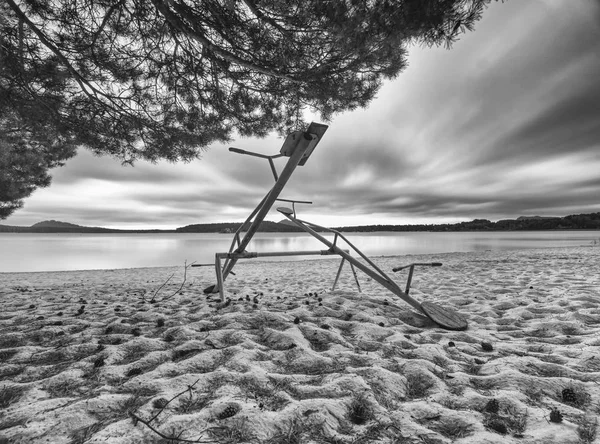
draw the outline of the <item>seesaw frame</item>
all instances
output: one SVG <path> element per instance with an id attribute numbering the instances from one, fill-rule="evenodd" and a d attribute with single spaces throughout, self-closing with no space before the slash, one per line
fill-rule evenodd
<path id="1" fill-rule="evenodd" d="M 299 219 L 296 214 L 295 203 L 309 204 L 313 202 L 285 199 L 280 199 L 279 195 L 297 166 L 305 164 L 324 134 L 328 126 L 312 122 L 306 132 L 297 131 L 287 137 L 281 149 L 280 154 L 268 156 L 231 147 L 229 151 L 268 160 L 275 180 L 275 184 L 240 227 L 235 232 L 232 243 L 227 253 L 216 253 L 214 263 L 217 279 L 217 284 L 207 287 L 205 293 L 219 293 L 224 300 L 224 283 L 230 273 L 235 274 L 232 270 L 239 259 L 248 259 L 262 257 L 276 257 L 310 255 L 339 255 L 342 259 L 332 289 L 336 287 L 343 266 L 346 260 L 350 264 L 359 292 L 361 291 L 355 269 L 356 267 L 404 301 L 442 327 L 451 330 L 466 330 L 469 324 L 458 312 L 431 302 L 420 302 L 408 295 L 415 266 L 442 266 L 440 262 L 416 263 L 394 268 L 394 272 L 409 268 L 409 273 L 405 290 L 403 290 L 380 268 L 338 231 Z M 259 253 L 255 252 L 247 252 L 246 248 L 276 201 L 292 202 L 292 208 L 282 207 L 276 209 L 297 226 L 327 246 L 327 250 L 278 252 Z M 288 155 L 289 159 L 280 175 L 277 172 L 273 159 Z M 342 239 L 365 263 L 350 255 L 350 251 L 337 246 L 338 239 Z M 315 230 L 333 234 L 335 238 L 331 242 Z M 194 264 L 192 266 L 211 266 L 214 264 Z M 241 231 L 246 231 L 244 237 L 240 238 Z"/>

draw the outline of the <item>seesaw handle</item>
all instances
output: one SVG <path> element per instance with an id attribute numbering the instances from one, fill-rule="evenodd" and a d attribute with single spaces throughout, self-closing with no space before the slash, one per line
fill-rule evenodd
<path id="1" fill-rule="evenodd" d="M 411 268 L 415 266 L 432 266 L 436 267 L 438 266 L 442 266 L 442 262 L 433 262 L 429 263 L 413 263 L 408 265 L 397 267 L 392 269 L 393 272 L 396 272 L 402 270 L 406 268 Z"/>

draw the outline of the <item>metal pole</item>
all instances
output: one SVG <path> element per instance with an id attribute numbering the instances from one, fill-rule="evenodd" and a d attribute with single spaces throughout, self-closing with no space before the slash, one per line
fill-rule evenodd
<path id="1" fill-rule="evenodd" d="M 414 269 L 414 265 L 412 265 L 411 267 L 410 265 L 409 274 L 407 280 L 407 282 L 405 292 L 407 294 L 409 294 L 411 282 L 412 280 Z"/>
<path id="2" fill-rule="evenodd" d="M 229 253 L 244 253 L 247 246 L 276 200 L 297 166 L 304 165 L 329 126 L 312 122 L 306 132 L 295 132 L 288 137 L 278 155 L 270 156 L 250 152 L 232 147 L 230 151 L 242 154 L 246 154 L 261 158 L 266 158 L 269 162 L 276 183 L 253 211 L 244 224 L 239 227 L 234 236 Z M 226 257 L 225 263 L 221 269 L 222 275 L 223 282 L 232 271 L 238 259 L 237 255 Z M 272 159 L 287 155 L 289 159 L 281 174 L 278 176 Z M 222 286 L 222 283 L 204 288 L 204 293 L 218 292 Z M 242 228 L 254 217 L 243 239 L 240 242 L 239 235 Z M 237 248 L 233 249 L 237 243 Z"/>
<path id="3" fill-rule="evenodd" d="M 261 257 L 284 257 L 291 256 L 314 255 L 320 255 L 324 256 L 338 254 L 337 252 L 330 250 L 313 250 L 309 251 L 274 252 L 258 253 L 260 252 L 224 253 L 215 253 L 215 266 L 217 278 L 217 283 L 214 289 L 211 293 L 219 292 L 221 299 L 224 299 L 224 281 L 222 271 L 221 260 L 222 258 L 234 260 L 245 259 L 249 259 Z M 212 266 L 212 264 L 195 264 L 192 266 Z M 358 287 L 360 293 L 360 288 L 354 269 L 352 267 Z M 336 277 L 336 283 L 339 276 L 339 272 L 338 271 L 338 277 Z M 348 253 L 348 250 L 343 250 L 344 252 Z"/>
<path id="4" fill-rule="evenodd" d="M 358 280 L 357 274 L 353 264 L 351 262 L 350 265 L 356 284 L 359 292 L 360 293 L 362 292 L 359 281 Z"/>
<path id="5" fill-rule="evenodd" d="M 336 275 L 333 286 L 331 291 L 334 291 L 335 289 L 339 278 L 342 270 L 342 268 L 345 262 L 345 258 L 342 258 L 341 262 Z"/>
<path id="6" fill-rule="evenodd" d="M 217 285 L 219 288 L 220 296 L 222 300 L 224 299 L 223 282 L 223 277 L 221 263 L 221 255 L 220 253 L 216 253 L 215 258 L 215 264 L 217 279 Z"/>
<path id="7" fill-rule="evenodd" d="M 232 253 L 219 253 L 220 257 L 232 258 L 241 259 L 249 259 L 267 257 L 284 257 L 293 256 L 316 255 L 320 255 L 324 256 L 338 254 L 329 250 L 308 250 L 306 251 L 298 251 L 276 252 L 254 252 Z M 347 252 L 349 250 L 343 250 Z"/>
<path id="8" fill-rule="evenodd" d="M 267 193 L 261 201 L 253 211 L 248 217 L 243 224 L 241 224 L 235 233 L 230 247 L 228 251 L 230 253 L 234 250 L 235 246 L 240 244 L 239 234 L 242 230 L 246 224 L 248 224 L 263 205 L 268 197 L 269 193 Z M 228 268 L 229 259 L 226 259 L 224 266 L 226 268 Z"/>
<path id="9" fill-rule="evenodd" d="M 408 295 L 393 281 L 372 270 L 372 269 L 361 263 L 328 240 L 300 221 L 294 218 L 293 218 L 291 210 L 283 211 L 288 209 L 279 208 L 278 210 L 293 222 L 305 231 L 326 245 L 331 249 L 354 265 L 396 295 L 420 311 L 422 311 L 421 304 L 417 301 Z M 356 246 L 352 248 L 356 250 Z"/>
<path id="10" fill-rule="evenodd" d="M 312 143 L 316 144 L 319 140 L 318 136 L 305 132 L 302 138 L 300 137 L 292 155 L 281 173 L 278 180 L 264 200 L 261 207 L 251 225 L 235 251 L 235 253 L 242 253 L 245 249 L 258 229 L 260 224 L 264 219 L 286 184 L 295 169 L 298 165 L 304 154 Z M 227 265 L 223 271 L 223 279 L 225 280 L 237 262 L 237 258 L 231 258 Z"/>

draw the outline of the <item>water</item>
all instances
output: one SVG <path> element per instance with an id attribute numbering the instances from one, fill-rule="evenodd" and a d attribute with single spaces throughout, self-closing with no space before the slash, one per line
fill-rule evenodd
<path id="1" fill-rule="evenodd" d="M 227 252 L 233 235 L 227 234 L 165 233 L 153 234 L 66 234 L 0 233 L 0 272 L 47 271 L 129 268 L 184 265 L 184 261 L 202 263 L 214 263 L 214 252 Z M 369 256 L 442 253 L 590 245 L 595 242 L 600 244 L 600 231 L 578 231 L 474 232 L 404 232 L 344 233 L 346 237 L 356 246 Z M 258 233 L 246 250 L 260 252 L 318 250 L 327 248 L 318 241 L 305 233 Z M 307 256 L 285 257 L 285 260 L 306 259 Z"/>

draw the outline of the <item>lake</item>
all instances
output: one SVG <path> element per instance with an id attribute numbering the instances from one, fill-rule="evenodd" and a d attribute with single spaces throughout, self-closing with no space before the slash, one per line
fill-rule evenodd
<path id="1" fill-rule="evenodd" d="M 58 233 L 47 234 L 29 233 L 0 233 L 0 272 L 49 271 L 177 266 L 186 262 L 213 263 L 215 252 L 227 252 L 231 243 L 232 234 L 178 233 L 136 234 L 98 234 Z M 421 254 L 536 248 L 589 245 L 600 242 L 600 231 L 575 230 L 571 231 L 462 232 L 399 232 L 343 233 L 351 242 L 369 256 Z M 259 252 L 284 251 L 321 250 L 327 247 L 305 233 L 258 233 L 246 250 Z M 312 256 L 285 257 L 285 260 L 306 259 Z M 340 247 L 345 248 L 343 243 L 339 243 Z"/>

